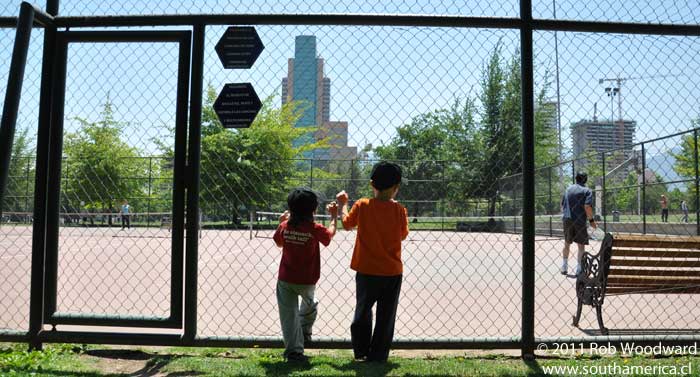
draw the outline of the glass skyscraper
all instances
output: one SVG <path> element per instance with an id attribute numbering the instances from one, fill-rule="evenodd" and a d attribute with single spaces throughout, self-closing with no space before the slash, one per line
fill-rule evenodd
<path id="1" fill-rule="evenodd" d="M 356 159 L 356 147 L 347 147 L 348 127 L 347 122 L 337 121 L 330 122 L 330 102 L 331 80 L 324 76 L 324 60 L 318 56 L 315 36 L 296 36 L 294 58 L 288 59 L 288 66 L 287 77 L 282 79 L 282 104 L 292 101 L 299 101 L 304 111 L 294 127 L 316 127 L 316 132 L 307 134 L 295 140 L 294 146 L 298 147 L 305 144 L 309 144 L 321 139 L 327 139 L 331 148 L 321 148 L 305 153 L 305 157 L 322 160 L 341 159 Z"/>

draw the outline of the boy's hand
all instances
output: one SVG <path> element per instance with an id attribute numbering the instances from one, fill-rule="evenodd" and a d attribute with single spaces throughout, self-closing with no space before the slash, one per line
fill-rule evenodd
<path id="1" fill-rule="evenodd" d="M 338 218 L 337 217 L 338 206 L 336 202 L 330 202 L 326 207 L 327 212 L 328 212 L 332 219 Z"/>
<path id="2" fill-rule="evenodd" d="M 343 190 L 336 195 L 336 199 L 339 205 L 340 204 L 342 206 L 346 204 L 348 202 L 349 198 L 348 199 L 348 194 Z"/>
<path id="3" fill-rule="evenodd" d="M 288 220 L 288 219 L 290 215 L 289 211 L 285 211 L 279 218 L 279 223 L 281 223 Z"/>

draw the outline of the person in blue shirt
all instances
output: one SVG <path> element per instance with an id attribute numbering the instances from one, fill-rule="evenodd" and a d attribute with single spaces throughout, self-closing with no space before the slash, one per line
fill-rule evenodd
<path id="1" fill-rule="evenodd" d="M 122 231 L 126 226 L 129 230 L 130 228 L 130 207 L 127 200 L 124 200 L 121 209 Z"/>
<path id="2" fill-rule="evenodd" d="M 593 196 L 592 192 L 589 188 L 585 187 L 588 177 L 585 172 L 577 172 L 575 179 L 576 183 L 568 187 L 562 197 L 561 204 L 565 242 L 562 254 L 562 260 L 561 273 L 566 275 L 568 268 L 568 259 L 570 251 L 570 247 L 573 242 L 577 243 L 578 250 L 576 274 L 580 273 L 580 261 L 588 241 L 587 222 L 595 229 L 597 226 L 593 216 L 593 210 L 592 206 Z"/>

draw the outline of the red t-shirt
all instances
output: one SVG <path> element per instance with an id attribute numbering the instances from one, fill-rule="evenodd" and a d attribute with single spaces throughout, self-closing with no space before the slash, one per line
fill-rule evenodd
<path id="1" fill-rule="evenodd" d="M 310 285 L 316 284 L 320 276 L 320 248 L 319 243 L 328 246 L 332 237 L 330 232 L 323 225 L 307 221 L 302 223 L 295 227 L 289 226 L 286 220 L 278 226 L 273 238 L 277 244 L 283 243 L 282 256 L 279 269 L 279 280 L 289 283 Z"/>

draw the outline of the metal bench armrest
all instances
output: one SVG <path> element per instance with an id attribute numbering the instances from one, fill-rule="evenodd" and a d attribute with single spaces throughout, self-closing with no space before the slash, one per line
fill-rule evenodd
<path id="1" fill-rule="evenodd" d="M 609 266 L 612 244 L 612 236 L 607 234 L 601 246 L 599 253 L 595 254 L 584 252 L 581 258 L 581 272 L 577 275 L 576 288 L 577 297 L 582 300 L 584 304 L 596 306 L 602 305 L 605 294 L 605 288 Z"/>

